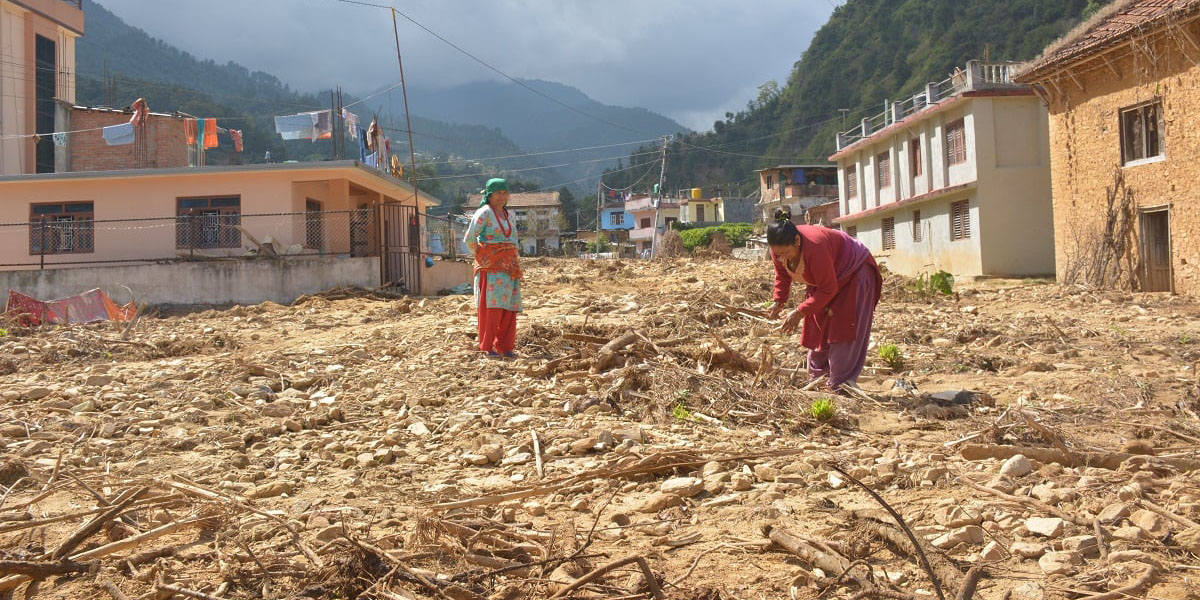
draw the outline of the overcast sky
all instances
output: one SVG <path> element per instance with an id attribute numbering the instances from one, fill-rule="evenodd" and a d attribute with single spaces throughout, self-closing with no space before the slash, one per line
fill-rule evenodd
<path id="1" fill-rule="evenodd" d="M 646 107 L 697 130 L 706 130 L 727 111 L 741 110 L 756 94 L 757 86 L 772 78 L 782 85 L 816 31 L 843 0 L 400 0 L 397 8 L 432 30 L 513 77 L 556 81 L 577 87 L 596 100 L 609 104 Z M 101 4 L 131 24 L 203 59 L 237 62 L 249 68 L 273 73 L 297 90 L 308 91 L 339 85 L 358 96 L 399 80 L 390 11 L 331 0 L 102 0 Z M 499 76 L 401 17 L 398 28 L 409 86 L 445 87 Z"/>

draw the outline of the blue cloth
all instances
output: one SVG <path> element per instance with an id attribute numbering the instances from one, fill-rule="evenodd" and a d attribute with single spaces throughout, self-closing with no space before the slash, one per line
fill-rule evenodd
<path id="1" fill-rule="evenodd" d="M 126 145 L 135 142 L 135 129 L 131 122 L 122 124 L 104 127 L 102 133 L 107 144 L 111 146 Z"/>
<path id="2" fill-rule="evenodd" d="M 801 169 L 795 169 L 793 176 L 793 183 L 798 185 L 807 183 L 806 178 L 805 171 Z"/>
<path id="3" fill-rule="evenodd" d="M 373 168 L 377 168 L 377 161 L 378 153 L 373 153 L 366 157 L 362 162 L 368 166 Z"/>
<path id="4" fill-rule="evenodd" d="M 367 143 L 366 130 L 361 127 L 356 127 L 358 136 L 357 137 L 359 143 L 360 153 L 360 161 L 365 163 L 367 159 Z"/>
<path id="5" fill-rule="evenodd" d="M 315 127 L 317 119 L 316 113 L 302 113 L 294 115 L 275 116 L 275 124 L 277 132 L 281 135 L 284 140 L 291 140 L 306 139 L 311 140 L 315 138 Z"/>

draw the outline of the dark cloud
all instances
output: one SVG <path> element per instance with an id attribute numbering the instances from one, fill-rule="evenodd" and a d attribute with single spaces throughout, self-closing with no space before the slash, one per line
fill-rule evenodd
<path id="1" fill-rule="evenodd" d="M 552 80 L 575 86 L 602 103 L 638 106 L 661 112 L 693 128 L 706 129 L 727 110 L 738 111 L 754 96 L 756 86 L 771 78 L 783 82 L 816 31 L 832 12 L 831 0 L 413 0 L 398 6 L 403 12 L 480 58 L 514 77 Z M 335 84 L 360 94 L 398 80 L 391 15 L 387 10 L 327 0 L 101 0 L 102 4 L 132 25 L 202 58 L 230 61 L 275 74 L 298 90 L 323 89 Z M 495 74 L 400 17 L 399 32 L 409 85 L 442 88 L 477 80 L 498 78 Z"/>

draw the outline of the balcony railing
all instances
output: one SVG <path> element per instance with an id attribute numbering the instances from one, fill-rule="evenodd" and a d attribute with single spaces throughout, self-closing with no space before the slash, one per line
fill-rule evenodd
<path id="1" fill-rule="evenodd" d="M 60 0 L 74 6 L 78 9 L 82 10 L 82 4 L 83 0 Z"/>
<path id="2" fill-rule="evenodd" d="M 862 120 L 857 127 L 837 134 L 837 147 L 839 151 L 862 140 L 915 113 L 965 92 L 982 90 L 1027 87 L 1013 82 L 1012 77 L 1017 62 L 986 62 L 974 60 L 968 62 L 966 70 L 957 69 L 951 76 L 940 82 L 927 84 L 925 90 L 899 100 L 885 100 L 883 112 Z"/>

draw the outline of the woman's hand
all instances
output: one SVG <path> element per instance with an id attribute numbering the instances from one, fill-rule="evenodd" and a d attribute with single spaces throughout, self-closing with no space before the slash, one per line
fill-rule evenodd
<path id="1" fill-rule="evenodd" d="M 785 334 L 790 334 L 795 332 L 799 327 L 803 320 L 803 314 L 798 310 L 794 310 L 788 314 L 788 315 L 780 327 L 780 330 Z"/>
<path id="2" fill-rule="evenodd" d="M 785 302 L 775 302 L 767 314 L 767 318 L 771 320 L 778 319 L 783 310 L 785 306 Z"/>

